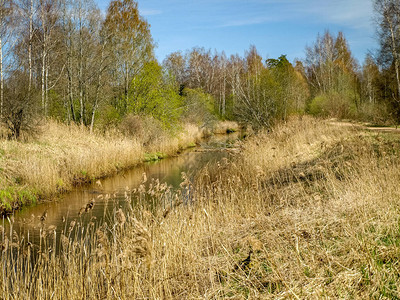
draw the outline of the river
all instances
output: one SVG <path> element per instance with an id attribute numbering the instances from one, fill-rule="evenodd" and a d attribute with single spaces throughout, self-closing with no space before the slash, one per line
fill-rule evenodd
<path id="1" fill-rule="evenodd" d="M 165 183 L 174 189 L 178 188 L 182 181 L 182 171 L 191 178 L 201 169 L 208 164 L 214 164 L 235 151 L 235 144 L 241 136 L 241 133 L 232 133 L 227 135 L 215 135 L 204 141 L 197 147 L 189 149 L 176 156 L 167 158 L 154 162 L 148 162 L 100 180 L 92 184 L 79 187 L 70 192 L 63 195 L 60 199 L 39 204 L 31 207 L 27 207 L 17 212 L 12 217 L 13 228 L 19 236 L 34 244 L 39 242 L 40 233 L 43 228 L 54 228 L 57 234 L 65 232 L 71 221 L 81 222 L 80 227 L 84 228 L 88 223 L 94 221 L 101 223 L 109 219 L 113 209 L 121 207 L 123 210 L 126 204 L 124 195 L 126 190 L 136 189 L 143 181 L 144 173 L 147 178 L 147 184 L 156 182 Z M 90 218 L 81 218 L 80 214 L 85 206 L 93 201 L 94 205 L 90 212 Z"/>

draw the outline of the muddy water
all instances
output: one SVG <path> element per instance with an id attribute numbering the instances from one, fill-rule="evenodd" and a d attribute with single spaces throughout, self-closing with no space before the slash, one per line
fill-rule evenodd
<path id="1" fill-rule="evenodd" d="M 46 214 L 45 222 L 47 226 L 54 225 L 57 232 L 65 231 L 70 221 L 77 220 L 83 223 L 95 220 L 100 223 L 110 218 L 113 209 L 117 207 L 123 208 L 125 204 L 124 195 L 126 190 L 137 188 L 141 183 L 143 179 L 143 174 L 145 173 L 149 182 L 157 179 L 162 183 L 166 183 L 174 188 L 178 188 L 182 180 L 181 172 L 185 172 L 189 177 L 193 175 L 207 164 L 213 164 L 225 157 L 229 157 L 229 153 L 234 151 L 235 143 L 240 137 L 240 133 L 234 133 L 227 135 L 216 135 L 205 141 L 198 147 L 190 149 L 175 157 L 168 158 L 155 162 L 146 163 L 108 178 L 102 179 L 96 183 L 82 187 L 77 188 L 71 192 L 65 195 L 59 200 L 40 204 L 33 207 L 26 208 L 16 213 L 14 217 L 13 227 L 19 235 L 29 236 L 29 240 L 35 244 L 39 239 L 41 224 L 40 217 Z M 95 203 L 90 214 L 90 218 L 83 218 L 79 217 L 79 213 L 85 205 L 93 199 L 95 199 Z"/>

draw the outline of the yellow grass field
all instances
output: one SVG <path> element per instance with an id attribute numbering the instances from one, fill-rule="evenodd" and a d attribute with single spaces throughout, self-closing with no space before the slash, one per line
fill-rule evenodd
<path id="1" fill-rule="evenodd" d="M 279 126 L 271 133 L 261 133 L 251 137 L 241 144 L 242 151 L 231 159 L 202 170 L 193 183 L 184 178 L 180 191 L 174 194 L 165 185 L 157 184 L 125 192 L 126 201 L 131 204 L 150 195 L 163 203 L 167 197 L 174 204 L 156 209 L 141 201 L 126 212 L 114 209 L 114 224 L 101 226 L 89 225 L 84 237 L 75 237 L 70 233 L 79 222 L 70 222 L 61 237 L 61 254 L 57 256 L 45 250 L 47 245 L 55 243 L 54 228 L 43 222 L 43 240 L 39 258 L 33 266 L 26 262 L 36 250 L 16 237 L 3 238 L 3 247 L 0 291 L 5 299 L 259 299 L 395 299 L 400 297 L 400 216 L 400 147 L 399 136 L 366 131 L 360 128 L 342 127 L 324 121 L 304 117 Z M 19 254 L 10 259 L 12 251 Z"/>

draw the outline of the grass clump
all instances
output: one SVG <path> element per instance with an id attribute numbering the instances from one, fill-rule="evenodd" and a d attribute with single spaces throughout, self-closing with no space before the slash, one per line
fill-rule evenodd
<path id="1" fill-rule="evenodd" d="M 156 153 L 145 153 L 145 156 L 144 161 L 148 162 L 157 161 L 167 157 L 167 155 L 163 153 L 159 152 L 154 152 Z"/>
<path id="2" fill-rule="evenodd" d="M 330 298 L 399 298 L 400 190 L 399 141 L 392 136 L 333 125 L 321 120 L 304 118 L 278 126 L 271 134 L 264 133 L 250 138 L 241 145 L 242 152 L 201 171 L 193 181 L 184 176 L 180 190 L 174 192 L 164 184 L 155 181 L 124 193 L 128 210 L 115 209 L 110 223 L 76 232 L 87 232 L 76 239 L 66 225 L 60 256 L 53 256 L 42 249 L 31 271 L 20 272 L 26 249 L 19 245 L 19 255 L 10 261 L 10 250 L 2 252 L 0 274 L 3 278 L 0 289 L 6 297 L 61 298 L 116 298 L 187 299 L 210 298 L 260 299 L 293 298 L 299 299 Z M 9 245 L 18 244 L 17 237 L 10 236 Z"/>
<path id="3" fill-rule="evenodd" d="M 26 206 L 36 204 L 38 199 L 37 191 L 30 189 L 26 187 L 21 187 L 9 186 L 0 190 L 0 197 L 1 201 L 0 206 L 0 211 L 9 214 L 23 206 Z"/>
<path id="4" fill-rule="evenodd" d="M 236 132 L 240 130 L 241 129 L 239 124 L 237 122 L 231 121 L 223 121 L 215 124 L 213 129 L 213 133 L 218 134 L 223 134 Z"/>

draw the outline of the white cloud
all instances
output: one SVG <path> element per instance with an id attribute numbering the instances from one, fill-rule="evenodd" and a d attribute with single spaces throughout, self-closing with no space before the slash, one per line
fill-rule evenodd
<path id="1" fill-rule="evenodd" d="M 209 23 L 204 27 L 211 28 L 238 27 L 251 25 L 292 21 L 301 23 L 328 24 L 333 24 L 367 32 L 372 34 L 373 30 L 372 17 L 373 17 L 372 0 L 248 0 L 247 5 L 248 9 L 244 8 L 242 0 L 222 0 L 214 11 L 211 11 L 205 19 Z"/>
<path id="2" fill-rule="evenodd" d="M 311 21 L 325 23 L 332 23 L 337 25 L 341 25 L 357 29 L 369 30 L 373 27 L 372 22 L 373 12 L 371 0 L 250 0 L 248 4 L 253 4 L 258 10 L 252 18 L 245 18 L 242 20 L 239 15 L 233 16 L 234 20 L 226 22 L 225 26 L 238 26 L 271 22 L 306 19 L 307 22 Z"/>
<path id="3" fill-rule="evenodd" d="M 140 9 L 140 14 L 143 16 L 149 16 L 158 15 L 162 14 L 162 11 L 160 10 L 143 9 L 142 9 Z"/>
<path id="4" fill-rule="evenodd" d="M 311 1 L 293 1 L 294 6 L 294 10 L 302 14 L 312 16 L 318 21 L 329 22 L 334 24 L 347 26 L 356 29 L 372 29 L 372 18 L 373 16 L 372 1 L 366 0 L 337 0 L 333 1 L 325 0 L 313 0 Z"/>
<path id="5" fill-rule="evenodd" d="M 271 19 L 273 18 L 265 17 L 254 17 L 256 18 L 251 18 L 243 19 L 228 21 L 221 25 L 216 27 L 231 27 L 244 26 L 260 24 L 266 23 L 274 20 Z"/>

